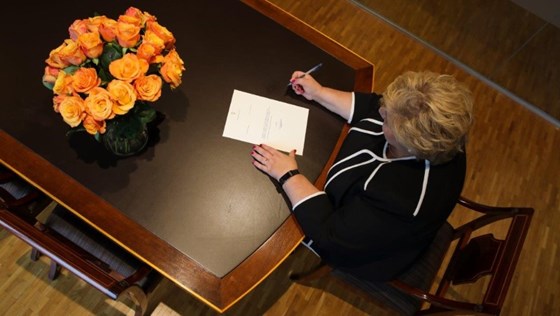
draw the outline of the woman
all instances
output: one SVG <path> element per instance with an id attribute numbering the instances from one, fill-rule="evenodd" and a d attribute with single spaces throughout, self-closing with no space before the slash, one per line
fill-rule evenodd
<path id="1" fill-rule="evenodd" d="M 393 278 L 406 269 L 430 243 L 453 209 L 462 189 L 466 170 L 465 139 L 472 122 L 472 98 L 469 90 L 451 76 L 425 72 L 408 72 L 396 78 L 382 95 L 341 91 L 321 86 L 312 76 L 296 70 L 291 77 L 292 88 L 298 94 L 315 101 L 347 120 L 352 126 L 328 175 L 324 191 L 320 191 L 306 178 L 298 172 L 294 150 L 287 155 L 265 145 L 254 146 L 252 155 L 254 166 L 278 180 L 290 201 L 297 220 L 306 235 L 306 244 L 331 266 L 371 281 L 385 281 Z"/>

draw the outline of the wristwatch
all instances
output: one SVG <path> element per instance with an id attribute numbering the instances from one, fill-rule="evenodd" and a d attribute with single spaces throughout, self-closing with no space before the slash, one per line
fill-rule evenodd
<path id="1" fill-rule="evenodd" d="M 289 178 L 290 178 L 295 175 L 300 174 L 299 170 L 295 169 L 293 170 L 291 170 L 286 173 L 281 177 L 280 177 L 278 181 L 281 187 Z"/>

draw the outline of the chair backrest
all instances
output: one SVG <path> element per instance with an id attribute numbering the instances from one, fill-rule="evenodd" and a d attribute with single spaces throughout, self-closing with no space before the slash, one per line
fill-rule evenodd
<path id="1" fill-rule="evenodd" d="M 36 259 L 41 254 L 50 258 L 52 262 L 49 278 L 54 280 L 60 267 L 64 267 L 111 298 L 116 300 L 125 296 L 134 301 L 137 315 L 144 314 L 147 308 L 147 294 L 155 285 L 161 276 L 149 266 L 128 253 L 105 236 L 37 190 L 10 171 L 3 169 L 0 173 L 0 225 L 27 243 L 33 248 L 32 259 Z"/>
<path id="2" fill-rule="evenodd" d="M 473 312 L 484 314 L 498 315 L 502 308 L 528 231 L 534 210 L 530 208 L 508 207 L 492 207 L 476 203 L 462 197 L 457 203 L 467 208 L 484 215 L 453 229 L 453 239 L 458 240 L 435 294 L 428 293 L 426 289 L 414 288 L 399 279 L 391 282 L 392 285 L 418 298 L 427 301 L 431 304 L 429 309 L 422 313 L 438 312 L 445 310 L 451 310 Z M 483 299 L 479 302 L 467 302 L 445 298 L 447 292 L 451 285 L 455 285 L 475 282 L 483 276 L 489 276 Z M 511 219 L 507 233 L 503 239 L 497 239 L 492 233 L 471 237 L 475 231 L 492 223 L 509 218 Z"/>
<path id="3" fill-rule="evenodd" d="M 479 204 L 464 198 L 460 198 L 458 205 L 483 214 L 477 218 L 456 228 L 447 223 L 441 228 L 433 242 L 415 263 L 404 273 L 391 282 L 369 282 L 339 270 L 330 268 L 323 263 L 318 269 L 302 276 L 292 276 L 292 279 L 306 285 L 330 272 L 348 288 L 354 290 L 359 294 L 391 308 L 404 315 L 446 313 L 499 315 L 505 300 L 530 224 L 534 212 L 533 208 L 505 207 L 496 207 Z M 446 296 L 450 286 L 475 282 L 483 276 L 490 276 L 482 300 L 474 302 L 448 298 Z M 475 231 L 498 221 L 511 219 L 507 233 L 503 239 L 499 239 L 490 233 L 473 237 Z M 431 294 L 430 290 L 436 282 L 436 278 L 441 280 L 436 283 L 437 290 Z M 421 311 L 422 302 L 429 302 L 429 307 Z M 443 261 L 448 262 L 447 266 L 442 267 Z M 441 277 L 437 278 L 438 270 Z"/>

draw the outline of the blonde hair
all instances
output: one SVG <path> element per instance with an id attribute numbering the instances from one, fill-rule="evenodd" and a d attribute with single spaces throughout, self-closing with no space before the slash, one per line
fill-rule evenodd
<path id="1" fill-rule="evenodd" d="M 391 118 L 388 123 L 397 141 L 402 145 L 408 148 L 417 158 L 429 160 L 432 164 L 439 164 L 451 160 L 458 152 L 463 150 L 468 132 L 472 124 L 472 111 L 473 103 L 472 96 L 469 90 L 452 76 L 437 74 L 430 72 L 406 72 L 395 79 L 388 87 L 383 96 L 382 104 L 390 114 Z"/>

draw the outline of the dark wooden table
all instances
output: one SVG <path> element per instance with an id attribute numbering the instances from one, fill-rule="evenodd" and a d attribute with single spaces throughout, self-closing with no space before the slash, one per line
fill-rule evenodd
<path id="1" fill-rule="evenodd" d="M 78 4 L 67 0 L 54 3 L 27 4 L 18 2 L 22 9 L 10 14 L 6 23 L 13 26 L 25 21 L 38 31 L 31 34 L 2 29 L 2 36 L 12 49 L 3 48 L 0 53 L 5 65 L 0 81 L 3 93 L 2 114 L 0 118 L 0 162 L 16 172 L 83 219 L 183 288 L 218 311 L 223 312 L 253 288 L 278 266 L 300 242 L 303 236 L 290 213 L 288 205 L 273 181 L 252 167 L 250 160 L 251 145 L 221 136 L 232 94 L 235 89 L 310 108 L 304 155 L 297 158 L 301 171 L 320 186 L 324 183 L 324 166 L 330 163 L 344 123 L 339 117 L 292 93 L 285 87 L 293 70 L 305 70 L 322 61 L 323 67 L 314 76 L 326 85 L 348 90 L 372 91 L 374 66 L 268 2 L 256 0 L 158 3 L 151 1 L 100 1 Z M 68 37 L 67 28 L 76 19 L 90 17 L 95 12 L 116 18 L 132 5 L 151 13 L 176 36 L 178 51 L 186 65 L 182 86 L 173 91 L 165 91 L 155 106 L 164 118 L 151 132 L 151 140 L 146 150 L 137 156 L 119 159 L 106 152 L 102 146 L 87 134 L 64 135 L 69 128 L 52 109 L 52 93 L 41 85 L 41 77 L 48 53 Z"/>

